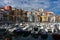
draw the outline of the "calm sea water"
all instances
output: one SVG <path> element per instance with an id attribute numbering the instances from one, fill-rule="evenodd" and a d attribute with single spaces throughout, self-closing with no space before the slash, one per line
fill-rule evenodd
<path id="1" fill-rule="evenodd" d="M 21 37 L 19 36 L 15 38 L 13 36 L 13 40 L 41 40 L 41 39 L 40 35 L 38 38 L 35 38 L 30 35 L 27 37 Z M 52 36 L 50 35 L 49 34 L 47 40 L 53 40 Z"/>

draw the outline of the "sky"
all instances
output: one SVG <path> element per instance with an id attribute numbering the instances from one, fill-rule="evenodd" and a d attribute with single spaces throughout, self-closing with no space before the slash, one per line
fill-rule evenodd
<path id="1" fill-rule="evenodd" d="M 32 9 L 38 10 L 38 9 L 42 8 L 47 11 L 51 11 L 58 15 L 60 15 L 60 0 L 0 0 L 0 7 L 8 5 L 14 7 L 26 10 L 30 11 L 34 11 Z"/>

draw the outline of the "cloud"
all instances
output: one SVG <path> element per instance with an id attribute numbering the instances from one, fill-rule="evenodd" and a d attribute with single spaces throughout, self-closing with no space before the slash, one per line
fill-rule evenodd
<path id="1" fill-rule="evenodd" d="M 49 11 L 53 11 L 53 9 L 55 13 L 55 11 L 59 12 L 58 11 L 56 11 L 60 9 L 60 0 L 0 0 L 0 5 L 10 5 L 10 6 L 23 9 L 30 10 L 33 8 L 36 9 L 43 8 Z"/>
<path id="2" fill-rule="evenodd" d="M 4 0 L 2 3 L 6 5 L 12 5 L 10 6 L 15 7 L 19 6 L 17 7 L 28 8 L 33 8 L 31 7 L 38 8 L 40 7 L 47 8 L 49 7 L 49 2 L 44 0 L 17 0 L 19 1 L 15 0 Z"/>

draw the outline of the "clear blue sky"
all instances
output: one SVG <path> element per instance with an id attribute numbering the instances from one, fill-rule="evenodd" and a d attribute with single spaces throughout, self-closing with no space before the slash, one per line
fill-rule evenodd
<path id="1" fill-rule="evenodd" d="M 29 10 L 31 11 L 32 8 L 37 9 L 42 8 L 48 11 L 53 11 L 55 14 L 60 15 L 60 0 L 0 0 L 0 6 L 10 5 L 10 6 L 19 8 Z"/>

